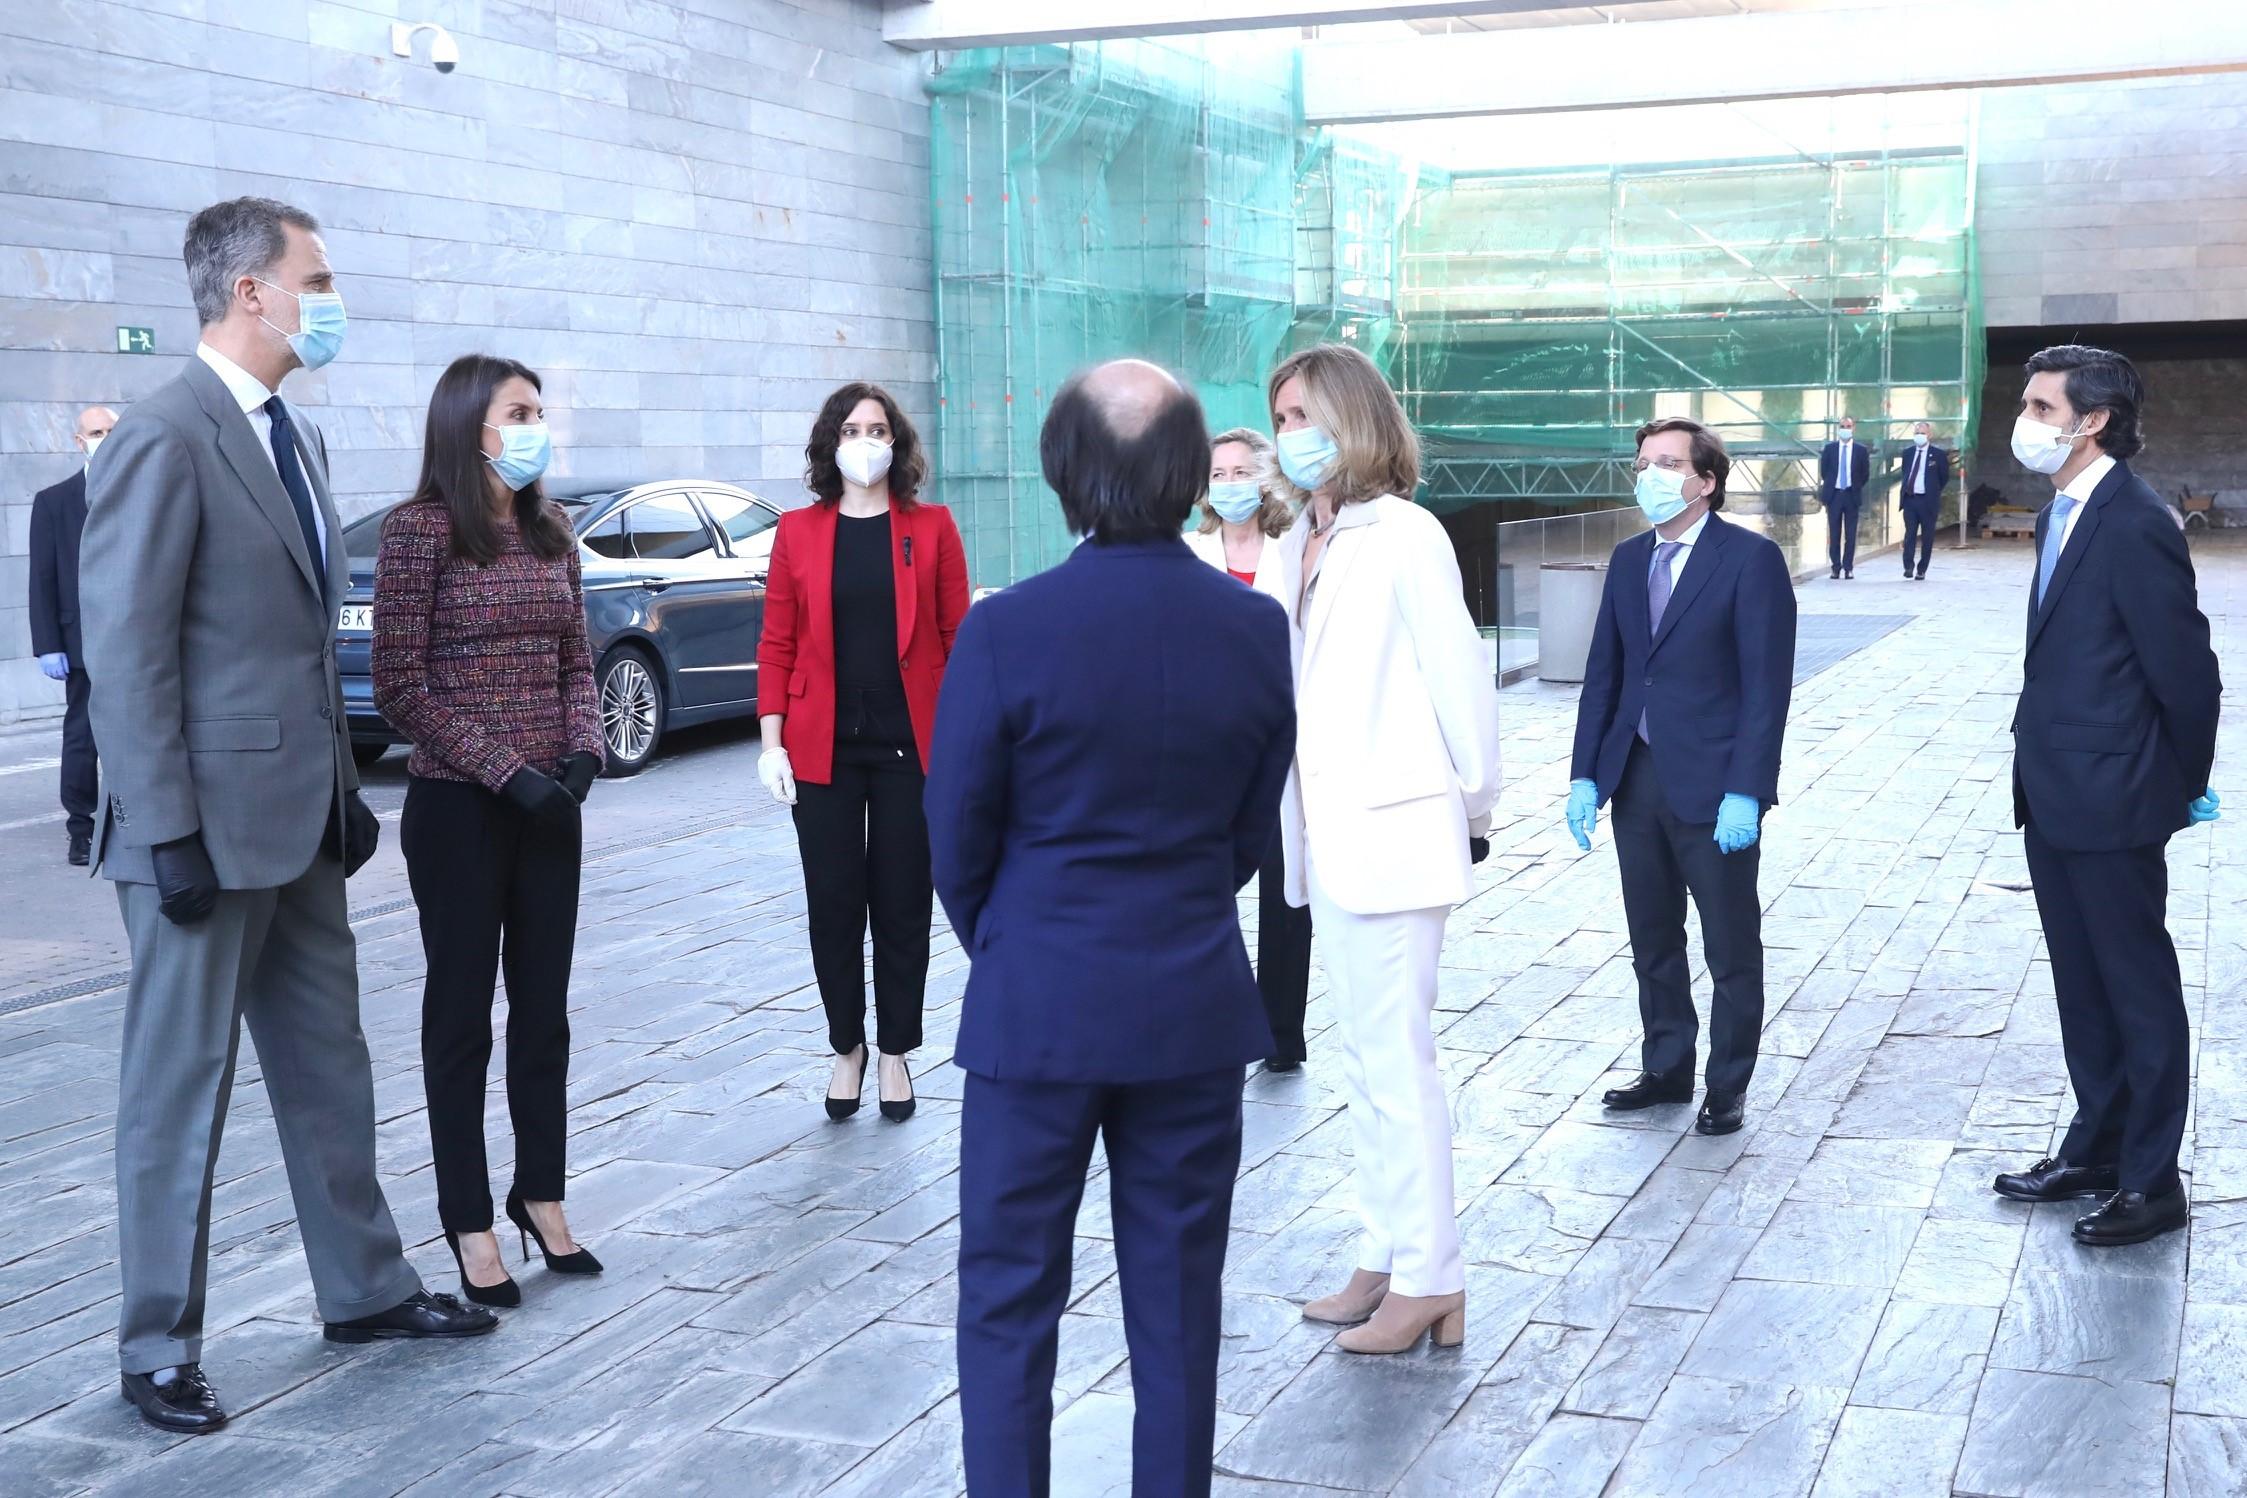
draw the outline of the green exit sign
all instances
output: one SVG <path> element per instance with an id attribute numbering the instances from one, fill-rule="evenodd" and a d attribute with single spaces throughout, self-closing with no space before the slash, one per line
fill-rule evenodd
<path id="1" fill-rule="evenodd" d="M 156 350 L 155 332 L 152 328 L 119 326 L 117 330 L 117 352 L 135 354 L 153 354 Z"/>

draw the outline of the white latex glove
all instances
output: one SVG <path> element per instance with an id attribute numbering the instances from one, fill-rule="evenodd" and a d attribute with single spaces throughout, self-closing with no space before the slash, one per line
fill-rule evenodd
<path id="1" fill-rule="evenodd" d="M 764 785 L 781 805 L 794 806 L 797 801 L 796 783 L 790 758 L 784 747 L 773 747 L 762 751 L 758 764 L 759 775 Z"/>

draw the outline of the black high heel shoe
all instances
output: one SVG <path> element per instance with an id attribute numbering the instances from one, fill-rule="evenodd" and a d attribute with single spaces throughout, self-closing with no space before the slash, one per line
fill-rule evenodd
<path id="1" fill-rule="evenodd" d="M 904 1072 L 907 1088 L 907 1096 L 901 1100 L 879 1099 L 879 1106 L 882 1117 L 893 1122 L 903 1122 L 912 1117 L 918 1102 L 911 1089 L 912 1080 L 909 1067 L 903 1055 L 893 1058 L 899 1060 L 900 1068 Z"/>
<path id="2" fill-rule="evenodd" d="M 831 1120 L 842 1120 L 854 1115 L 860 1109 L 864 1078 L 870 1053 L 863 1043 L 859 1046 L 860 1062 L 857 1080 L 852 1095 L 846 1098 L 838 1098 L 830 1093 L 825 1099 L 826 1113 Z"/>
<path id="3" fill-rule="evenodd" d="M 456 1233 L 448 1230 L 443 1235 L 452 1252 L 460 1273 L 462 1294 L 465 1299 L 482 1305 L 506 1308 L 520 1307 L 521 1302 L 520 1285 L 511 1277 L 504 1278 L 496 1285 L 478 1285 L 471 1282 L 466 1273 Z"/>
<path id="4" fill-rule="evenodd" d="M 590 1251 L 582 1247 L 567 1255 L 557 1255 L 548 1249 L 542 1234 L 530 1217 L 519 1195 L 511 1191 L 506 1202 L 505 1210 L 507 1217 L 519 1228 L 519 1243 L 526 1239 L 536 1241 L 547 1269 L 554 1273 L 576 1275 L 594 1275 L 602 1272 L 603 1265 Z M 528 1246 L 526 1241 L 523 1245 L 523 1257 L 528 1260 Z"/>

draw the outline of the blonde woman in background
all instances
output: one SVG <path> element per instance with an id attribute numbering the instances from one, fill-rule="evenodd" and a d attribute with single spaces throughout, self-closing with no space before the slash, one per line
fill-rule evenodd
<path id="1" fill-rule="evenodd" d="M 1240 582 L 1288 606 L 1279 543 L 1294 519 L 1291 507 L 1273 492 L 1274 454 L 1270 440 L 1249 428 L 1234 428 L 1212 439 L 1210 490 L 1200 507 L 1200 525 L 1186 540 L 1195 554 Z M 1258 982 L 1275 1043 L 1266 1068 L 1275 1073 L 1297 1072 L 1306 1058 L 1305 1026 L 1313 923 L 1309 911 L 1289 904 L 1285 895 L 1284 856 L 1277 838 L 1259 871 Z"/>
<path id="2" fill-rule="evenodd" d="M 1410 501 L 1419 481 L 1419 444 L 1379 370 L 1357 349 L 1327 344 L 1293 356 L 1273 372 L 1268 388 L 1282 476 L 1274 487 L 1304 507 L 1279 547 L 1296 660 L 1298 748 L 1281 815 L 1288 900 L 1310 907 L 1327 968 L 1352 1133 L 1358 1207 L 1365 1231 L 1358 1267 L 1345 1288 L 1304 1307 L 1306 1319 L 1349 1327 L 1337 1344 L 1352 1353 L 1401 1353 L 1431 1330 L 1438 1345 L 1456 1345 L 1465 1335 L 1464 1275 L 1455 1217 L 1449 1116 L 1431 1026 L 1446 917 L 1470 895 L 1500 783 L 1498 719 L 1493 666 L 1467 608 L 1453 543 L 1434 516 Z"/>

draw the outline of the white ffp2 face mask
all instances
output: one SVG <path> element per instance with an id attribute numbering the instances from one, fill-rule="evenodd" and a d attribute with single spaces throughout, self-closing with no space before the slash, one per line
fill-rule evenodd
<path id="1" fill-rule="evenodd" d="M 836 465 L 846 479 L 862 488 L 870 488 L 884 479 L 890 471 L 893 455 L 891 445 L 872 438 L 858 438 L 839 443 L 836 450 Z"/>

